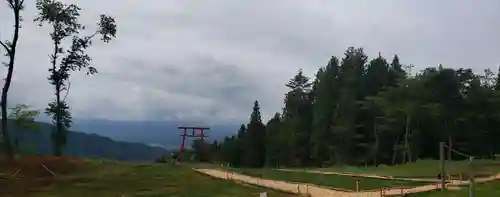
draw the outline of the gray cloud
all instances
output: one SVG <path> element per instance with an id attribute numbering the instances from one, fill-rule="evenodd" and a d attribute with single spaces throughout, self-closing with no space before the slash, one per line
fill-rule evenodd
<path id="1" fill-rule="evenodd" d="M 82 1 L 66 0 L 67 3 L 76 3 L 83 8 L 81 21 L 91 29 L 102 11 L 116 17 L 118 24 L 118 38 L 109 45 L 97 43 L 88 51 L 93 58 L 93 64 L 101 72 L 95 76 L 74 75 L 69 99 L 75 117 L 122 119 L 188 119 L 205 120 L 213 122 L 247 120 L 254 99 L 261 101 L 263 114 L 268 117 L 281 109 L 286 88 L 284 84 L 301 67 L 309 76 L 326 63 L 331 55 L 341 56 L 348 46 L 364 47 L 370 57 L 380 52 L 388 58 L 398 52 L 404 63 L 412 63 L 419 69 L 441 63 L 450 67 L 471 67 L 478 71 L 500 65 L 500 0 L 471 1 L 467 0 L 417 1 L 383 0 L 330 1 L 316 0 L 236 1 L 232 0 L 204 1 L 161 0 L 144 2 L 135 0 Z M 21 102 L 42 108 L 50 101 L 52 88 L 47 84 L 48 52 L 51 46 L 46 28 L 39 28 L 29 21 L 35 16 L 34 0 L 26 0 L 25 22 L 23 26 L 15 77 L 12 87 L 11 103 Z M 0 4 L 0 38 L 9 37 L 12 17 L 5 4 Z"/>

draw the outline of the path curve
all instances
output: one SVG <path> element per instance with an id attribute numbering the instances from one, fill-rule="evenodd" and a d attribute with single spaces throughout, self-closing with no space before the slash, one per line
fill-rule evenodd
<path id="1" fill-rule="evenodd" d="M 404 181 L 421 182 L 437 183 L 441 181 L 437 179 L 423 178 L 404 178 L 400 177 L 384 176 L 368 174 L 344 173 L 342 172 L 322 171 L 316 170 L 307 170 L 287 169 L 274 169 L 278 171 L 297 172 L 315 173 L 318 174 L 337 175 L 346 176 L 357 177 L 370 178 L 388 180 Z M 453 184 L 457 184 L 465 182 L 469 183 L 467 182 L 469 181 L 465 181 L 453 180 Z"/>
<path id="2" fill-rule="evenodd" d="M 213 169 L 192 169 L 203 174 L 222 179 L 237 181 L 282 191 L 297 194 L 308 194 L 312 197 L 372 197 L 393 196 L 400 195 L 403 193 L 407 194 L 412 193 L 416 193 L 438 189 L 440 188 L 440 184 L 433 184 L 411 188 L 394 188 L 378 191 L 349 192 L 327 189 L 322 187 L 304 183 L 293 183 L 282 181 L 259 178 L 221 170 Z M 495 177 L 489 177 L 491 180 L 500 179 L 500 173 Z M 455 184 L 447 184 L 447 186 L 452 186 Z M 476 181 L 481 183 L 481 180 Z M 384 195 L 381 195 L 383 191 Z"/>
<path id="3" fill-rule="evenodd" d="M 441 181 L 437 179 L 433 179 L 411 178 L 404 178 L 385 176 L 372 175 L 364 174 L 344 173 L 336 172 L 323 171 L 313 170 L 304 170 L 284 169 L 277 169 L 275 170 L 281 171 L 298 172 L 302 172 L 309 173 L 339 175 L 357 177 L 372 178 L 388 180 L 408 181 L 423 182 L 429 182 L 438 183 Z M 488 181 L 496 180 L 500 179 L 500 173 L 487 177 L 477 178 L 475 180 L 476 183 L 490 182 Z M 457 186 L 461 186 L 469 184 L 469 181 L 457 180 L 450 180 L 452 181 L 448 181 L 447 185 Z"/>

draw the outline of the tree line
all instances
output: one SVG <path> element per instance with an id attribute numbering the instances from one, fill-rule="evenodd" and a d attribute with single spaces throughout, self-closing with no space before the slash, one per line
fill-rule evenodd
<path id="1" fill-rule="evenodd" d="M 116 24 L 114 18 L 101 14 L 95 30 L 84 35 L 87 28 L 79 22 L 81 8 L 74 4 L 65 4 L 58 0 L 37 0 L 35 5 L 38 12 L 37 16 L 32 20 L 40 26 L 47 26 L 51 28 L 48 34 L 52 42 L 52 49 L 49 53 L 48 81 L 54 88 L 54 100 L 50 102 L 45 110 L 46 114 L 52 117 L 55 126 L 52 133 L 53 149 L 54 155 L 61 156 L 66 144 L 68 130 L 72 124 L 72 117 L 70 111 L 70 107 L 66 99 L 70 89 L 70 82 L 71 74 L 76 71 L 83 71 L 89 75 L 97 74 L 97 69 L 90 65 L 91 57 L 86 54 L 86 50 L 90 47 L 97 36 L 100 36 L 100 40 L 108 44 L 116 34 Z M 23 21 L 21 14 L 25 6 L 24 0 L 5 0 L 11 10 L 13 15 L 13 28 L 12 39 L 3 41 L 0 38 L 0 45 L 8 58 L 8 62 L 3 62 L 7 68 L 5 80 L 2 90 L 0 105 L 2 118 L 0 127 L 2 140 L 0 140 L 4 147 L 4 151 L 9 159 L 13 160 L 15 155 L 15 150 L 14 143 L 9 132 L 8 98 L 8 94 L 14 73 L 15 59 L 19 58 L 16 52 L 18 40 L 20 39 L 21 22 Z M 27 119 L 32 122 L 37 113 L 27 109 L 27 106 L 21 105 L 13 108 L 13 112 L 18 109 L 25 111 L 17 114 L 29 114 L 29 118 L 20 119 L 25 123 Z"/>
<path id="2" fill-rule="evenodd" d="M 362 48 L 349 47 L 342 58 L 331 57 L 326 66 L 319 69 L 313 79 L 305 76 L 301 70 L 285 84 L 290 89 L 284 96 L 284 109 L 264 124 L 261 117 L 259 103 L 255 101 L 249 122 L 241 126 L 236 135 L 225 138 L 223 142 L 216 142 L 207 145 L 208 149 L 202 153 L 211 159 L 229 163 L 234 166 L 252 167 L 303 166 L 324 166 L 336 164 L 353 165 L 373 165 L 386 164 L 390 165 L 415 161 L 420 158 L 439 158 L 439 142 L 444 142 L 453 149 L 480 157 L 491 158 L 500 151 L 500 111 L 500 77 L 489 69 L 480 74 L 476 74 L 469 68 L 445 68 L 441 65 L 426 68 L 414 74 L 410 72 L 412 65 L 402 64 L 397 54 L 389 61 L 380 55 L 369 61 Z M 446 154 L 447 159 L 467 159 L 453 154 L 449 148 Z"/>

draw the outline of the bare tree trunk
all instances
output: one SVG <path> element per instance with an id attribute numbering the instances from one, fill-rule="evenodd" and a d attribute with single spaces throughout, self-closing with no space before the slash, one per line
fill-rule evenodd
<path id="1" fill-rule="evenodd" d="M 54 49 L 51 62 L 52 66 L 52 75 L 56 78 L 55 89 L 56 100 L 55 107 L 56 107 L 54 115 L 55 115 L 56 125 L 55 129 L 52 134 L 53 150 L 54 156 L 62 156 L 60 136 L 61 136 L 62 129 L 61 116 L 61 101 L 60 97 L 61 87 L 61 78 L 57 73 L 57 62 L 59 47 L 59 41 L 55 41 L 54 48 Z"/>
<path id="2" fill-rule="evenodd" d="M 374 152 L 373 157 L 374 165 L 377 166 L 378 162 L 378 155 L 379 143 L 379 139 L 378 135 L 377 126 L 375 122 L 374 122 L 373 126 L 373 130 L 375 139 Z"/>
<path id="3" fill-rule="evenodd" d="M 396 156 L 398 152 L 397 150 L 397 146 L 399 143 L 399 135 L 398 133 L 395 143 L 394 141 L 393 154 L 392 161 L 392 165 L 394 165 L 396 160 Z"/>
<path id="4" fill-rule="evenodd" d="M 409 138 L 411 130 L 410 126 L 411 122 L 411 115 L 407 115 L 406 117 L 406 121 L 405 138 L 405 150 L 408 160 L 408 162 L 411 162 L 412 157 L 411 154 L 411 150 L 409 140 Z M 405 160 L 404 160 L 405 163 L 407 161 Z M 406 159 L 406 157 L 404 158 Z"/>
<path id="5" fill-rule="evenodd" d="M 487 138 L 488 142 L 488 152 L 490 156 L 493 156 L 493 159 L 495 154 L 494 151 L 492 142 L 491 138 L 492 140 L 492 136 L 490 135 L 488 135 L 488 140 Z"/>
<path id="6" fill-rule="evenodd" d="M 4 138 L 5 150 L 7 154 L 8 159 L 14 160 L 14 152 L 8 130 L 8 116 L 7 111 L 8 101 L 7 103 L 8 96 L 8 92 L 11 84 L 14 67 L 16 49 L 19 37 L 20 21 L 21 21 L 20 16 L 20 12 L 23 5 L 22 5 L 24 1 L 17 0 L 12 1 L 7 1 L 12 7 L 14 14 L 14 32 L 13 39 L 10 46 L 8 46 L 4 43 L 0 41 L 2 45 L 7 51 L 9 57 L 9 61 L 7 74 L 4 85 L 2 89 L 1 101 L 0 104 L 2 116 L 1 124 L 1 128 L 2 134 Z"/>
<path id="7" fill-rule="evenodd" d="M 448 160 L 451 161 L 452 151 L 452 136 L 451 136 L 452 134 L 449 128 L 449 124 L 447 119 L 445 119 L 445 125 L 446 131 L 448 134 Z"/>
<path id="8" fill-rule="evenodd" d="M 451 161 L 452 159 L 452 148 L 453 146 L 452 135 L 451 132 L 448 136 L 448 145 L 449 143 L 448 152 L 448 160 Z"/>
<path id="9" fill-rule="evenodd" d="M 60 84 L 56 84 L 56 109 L 57 107 L 56 114 L 56 129 L 54 137 L 54 156 L 62 156 L 62 145 L 61 136 L 64 128 L 63 127 L 61 121 L 61 109 L 62 109 L 61 105 L 61 101 L 60 96 L 61 86 Z"/>
<path id="10" fill-rule="evenodd" d="M 1 123 L 2 123 L 1 127 L 2 131 L 2 135 L 4 139 L 3 142 L 4 140 L 5 151 L 9 160 L 14 160 L 14 154 L 8 130 L 8 126 L 7 107 L 7 96 L 5 92 L 7 92 L 4 87 L 4 90 L 2 93 L 1 109 L 2 115 L 2 119 Z"/>
<path id="11" fill-rule="evenodd" d="M 407 155 L 406 146 L 404 151 L 402 151 L 403 158 L 402 159 L 403 164 L 405 164 L 407 160 L 406 161 Z"/>

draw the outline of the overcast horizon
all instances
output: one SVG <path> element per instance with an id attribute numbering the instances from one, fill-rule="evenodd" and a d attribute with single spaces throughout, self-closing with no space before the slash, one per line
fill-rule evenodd
<path id="1" fill-rule="evenodd" d="M 114 17 L 118 26 L 117 38 L 107 45 L 96 41 L 88 51 L 99 73 L 94 76 L 84 76 L 83 72 L 73 74 L 68 100 L 76 119 L 147 120 L 200 120 L 213 123 L 247 121 L 254 101 L 258 99 L 265 121 L 283 107 L 283 99 L 287 89 L 284 84 L 302 68 L 309 78 L 333 56 L 341 58 L 348 46 L 363 47 L 370 60 L 380 53 L 389 60 L 397 53 L 402 63 L 415 65 L 414 71 L 441 64 L 445 67 L 457 68 L 462 67 L 471 68 L 477 73 L 489 68 L 496 72 L 500 62 L 500 0 L 472 1 L 468 0 L 416 1 L 384 0 L 347 0 L 339 1 L 313 0 L 237 1 L 233 0 L 203 1 L 168 0 L 143 2 L 135 0 L 82 1 L 65 0 L 64 3 L 75 3 L 82 8 L 80 21 L 90 29 L 94 28 L 100 14 L 105 13 Z M 53 97 L 53 91 L 47 80 L 49 64 L 48 53 L 52 50 L 47 28 L 40 28 L 32 21 L 36 14 L 35 0 L 26 0 L 15 71 L 9 98 L 10 104 L 23 103 L 43 110 Z M 0 40 L 10 39 L 12 28 L 12 14 L 6 3 L 2 2 L 0 6 Z M 5 68 L 0 69 L 5 76 Z M 0 57 L 3 62 L 7 57 Z"/>

